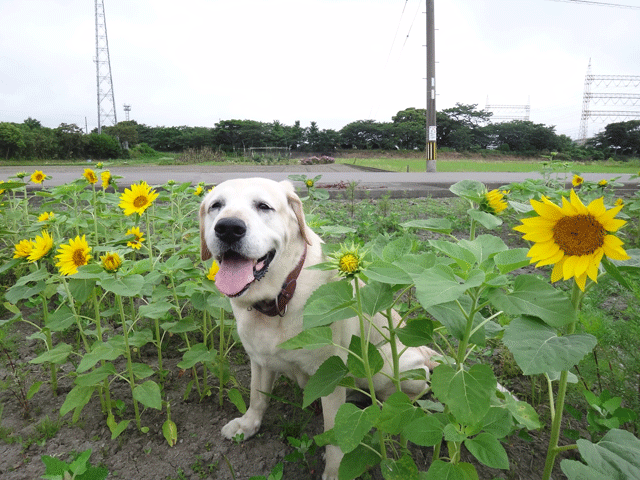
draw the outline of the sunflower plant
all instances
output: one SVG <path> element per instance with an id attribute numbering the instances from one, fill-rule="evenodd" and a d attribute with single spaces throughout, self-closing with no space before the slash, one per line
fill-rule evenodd
<path id="1" fill-rule="evenodd" d="M 61 407 L 62 416 L 72 412 L 75 421 L 93 396 L 97 394 L 113 439 L 119 436 L 133 420 L 124 418 L 111 393 L 114 382 L 129 383 L 137 429 L 149 431 L 143 424 L 144 409 L 167 409 L 168 442 L 173 445 L 178 437 L 166 404 L 162 401 L 166 371 L 163 366 L 163 358 L 168 342 L 178 342 L 193 373 L 200 362 L 205 368 L 194 376 L 195 387 L 201 399 L 210 393 L 209 378 L 212 374 L 220 378 L 220 390 L 239 408 L 245 408 L 239 391 L 222 387 L 233 381 L 226 357 L 234 344 L 230 308 L 197 264 L 197 228 L 193 221 L 200 201 L 186 185 L 176 186 L 171 197 L 162 192 L 157 192 L 144 182 L 133 185 L 122 194 L 111 191 L 116 176 L 105 170 L 100 173 L 103 189 L 98 188 L 98 174 L 87 168 L 79 180 L 63 185 L 43 188 L 37 193 L 42 199 L 37 223 L 30 221 L 22 206 L 27 204 L 25 183 L 28 173 L 16 177 L 19 181 L 2 183 L 3 195 L 10 195 L 11 207 L 0 212 L 11 235 L 2 238 L 9 261 L 0 268 L 5 271 L 13 268 L 19 280 L 4 294 L 6 308 L 15 316 L 0 323 L 4 325 L 16 321 L 28 322 L 35 330 L 34 337 L 43 340 L 46 350 L 30 363 L 51 368 L 51 387 L 56 393 L 60 366 L 72 361 L 72 386 Z M 153 366 L 138 361 L 136 353 L 149 344 L 155 346 L 158 354 Z M 65 342 L 59 334 L 71 330 L 78 336 L 79 348 Z M 23 310 L 40 304 L 42 320 L 33 319 Z M 137 258 L 141 246 L 154 253 L 154 258 Z M 175 217 L 190 218 L 190 225 L 176 225 Z M 146 229 L 138 225 L 141 216 L 147 218 Z M 21 189 L 25 191 L 24 200 L 13 194 Z M 201 355 L 200 341 L 208 353 L 206 358 Z M 127 221 L 135 213 L 135 227 Z M 191 394 L 191 384 L 185 392 L 185 399 Z M 172 231 L 171 240 L 161 233 Z M 119 331 L 113 331 L 111 325 L 119 325 Z M 164 203 L 156 209 L 157 200 Z M 118 366 L 124 361 L 124 371 Z"/>
<path id="2" fill-rule="evenodd" d="M 317 268 L 333 268 L 342 279 L 319 287 L 305 306 L 304 332 L 280 346 L 288 349 L 311 348 L 333 343 L 329 324 L 355 316 L 361 323 L 361 335 L 352 341 L 345 360 L 334 356 L 325 362 L 304 388 L 305 406 L 337 385 L 354 386 L 353 377 L 367 378 L 370 386 L 382 363 L 376 348 L 367 343 L 366 329 L 373 314 L 386 315 L 389 324 L 382 333 L 384 340 L 394 346 L 394 335 L 409 347 L 435 344 L 441 353 L 429 381 L 436 402 L 409 399 L 400 389 L 384 402 L 380 402 L 369 388 L 372 406 L 360 413 L 347 404 L 339 409 L 334 429 L 316 438 L 320 444 L 333 443 L 344 451 L 340 478 L 351 478 L 378 462 L 388 471 L 402 472 L 402 478 L 418 478 L 418 469 L 406 450 L 408 443 L 433 447 L 433 460 L 425 478 L 478 478 L 473 466 L 463 461 L 462 450 L 467 450 L 479 462 L 492 468 L 509 469 L 509 459 L 501 443 L 508 435 L 521 430 L 541 428 L 542 423 L 533 407 L 501 388 L 491 367 L 478 361 L 478 354 L 491 342 L 502 340 L 526 375 L 545 375 L 549 385 L 552 420 L 547 466 L 552 469 L 559 451 L 577 446 L 558 447 L 558 439 L 569 371 L 595 347 L 596 337 L 576 331 L 580 302 L 600 274 L 624 281 L 616 262 L 629 258 L 618 239 L 611 238 L 625 223 L 615 218 L 620 208 L 606 208 L 600 199 L 584 205 L 574 191 L 561 206 L 550 206 L 548 200 L 534 201 L 528 215 L 541 212 L 542 218 L 524 217 L 525 240 L 542 242 L 544 246 L 511 249 L 500 237 L 490 234 L 475 235 L 478 224 L 491 231 L 501 224 L 500 214 L 508 203 L 502 190 L 490 192 L 479 182 L 463 181 L 451 187 L 451 191 L 470 202 L 471 231 L 468 238 L 455 239 L 451 223 L 445 219 L 427 219 L 405 222 L 406 233 L 396 240 L 382 235 L 357 251 L 352 245 L 328 248 L 332 261 Z M 570 292 L 531 273 L 513 275 L 533 262 L 542 266 L 560 263 L 561 278 L 574 281 Z M 403 350 L 392 349 L 392 377 L 396 385 L 417 372 L 398 372 L 398 359 Z M 415 230 L 436 234 L 441 238 L 418 242 L 408 233 Z M 398 307 L 403 319 L 394 320 L 389 309 Z M 638 270 L 632 262 L 623 268 Z M 446 452 L 440 451 L 445 439 Z M 360 252 L 367 250 L 366 261 Z M 568 240 L 578 235 L 582 240 Z"/>

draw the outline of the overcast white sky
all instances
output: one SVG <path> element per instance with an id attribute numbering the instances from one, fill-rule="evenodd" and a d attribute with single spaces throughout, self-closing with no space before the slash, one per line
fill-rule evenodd
<path id="1" fill-rule="evenodd" d="M 131 105 L 130 119 L 152 126 L 213 126 L 222 119 L 248 119 L 269 122 L 276 120 L 291 126 L 298 119 L 305 128 L 313 120 L 322 129 L 339 129 L 351 121 L 370 119 L 387 122 L 400 110 L 410 107 L 424 108 L 426 95 L 425 0 L 104 0 L 118 120 L 125 120 L 124 103 Z M 437 104 L 438 111 L 458 103 L 479 104 L 530 105 L 532 121 L 558 127 L 555 131 L 578 138 L 585 76 L 590 58 L 594 75 L 640 75 L 640 0 L 599 0 L 608 3 L 635 6 L 639 9 L 598 6 L 551 0 L 435 0 Z M 53 128 L 64 122 L 97 127 L 94 0 L 0 0 L 0 121 L 21 122 L 30 116 Z M 602 128 L 602 124 L 590 123 L 590 133 Z"/>

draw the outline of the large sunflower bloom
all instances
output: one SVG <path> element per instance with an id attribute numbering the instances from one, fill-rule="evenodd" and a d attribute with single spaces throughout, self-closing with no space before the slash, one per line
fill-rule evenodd
<path id="1" fill-rule="evenodd" d="M 597 282 L 598 269 L 603 256 L 616 260 L 626 260 L 630 258 L 622 247 L 623 242 L 615 236 L 608 233 L 616 231 L 627 222 L 614 218 L 621 209 L 622 204 L 607 210 L 602 197 L 585 206 L 572 189 L 569 201 L 563 196 L 561 208 L 543 196 L 541 201 L 531 200 L 531 205 L 540 216 L 522 219 L 522 224 L 513 229 L 526 234 L 523 239 L 535 242 L 528 254 L 532 263 L 537 263 L 536 267 L 554 264 L 551 279 L 552 283 L 561 279 L 567 280 L 574 277 L 580 289 L 584 290 L 587 277 Z"/>
<path id="2" fill-rule="evenodd" d="M 123 209 L 125 215 L 128 216 L 134 213 L 143 214 L 145 210 L 149 207 L 158 196 L 158 193 L 149 186 L 146 182 L 143 181 L 138 184 L 131 185 L 131 189 L 126 189 L 120 198 L 120 202 L 119 206 Z"/>
<path id="3" fill-rule="evenodd" d="M 61 245 L 56 256 L 59 260 L 56 264 L 61 275 L 72 275 L 77 273 L 79 267 L 87 264 L 92 257 L 89 253 L 91 249 L 85 239 L 85 234 L 82 237 L 76 236 L 76 238 L 70 240 L 68 244 Z"/>
<path id="4" fill-rule="evenodd" d="M 30 253 L 28 257 L 27 257 L 30 262 L 34 262 L 40 259 L 46 255 L 53 247 L 53 238 L 48 232 L 43 230 L 40 236 L 36 236 L 36 237 L 32 243 L 32 248 Z"/>

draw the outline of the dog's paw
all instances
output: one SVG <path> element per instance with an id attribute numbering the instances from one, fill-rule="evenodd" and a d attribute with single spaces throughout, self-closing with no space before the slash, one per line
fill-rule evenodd
<path id="1" fill-rule="evenodd" d="M 224 437 L 228 439 L 234 439 L 239 435 L 243 435 L 243 439 L 245 440 L 251 437 L 259 430 L 261 423 L 260 421 L 243 416 L 230 421 L 222 428 L 221 432 Z"/>

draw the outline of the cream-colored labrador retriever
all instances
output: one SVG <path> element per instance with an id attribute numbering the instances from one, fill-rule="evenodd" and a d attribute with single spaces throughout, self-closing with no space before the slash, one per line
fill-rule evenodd
<path id="1" fill-rule="evenodd" d="M 200 210 L 201 254 L 203 261 L 212 257 L 221 265 L 215 280 L 218 289 L 230 298 L 237 325 L 238 334 L 250 358 L 251 370 L 250 406 L 244 415 L 229 422 L 222 428 L 222 435 L 229 439 L 241 433 L 246 440 L 259 430 L 269 399 L 262 392 L 270 393 L 277 376 L 282 373 L 295 380 L 302 387 L 324 361 L 332 355 L 347 357 L 342 348 L 328 347 L 316 350 L 284 350 L 277 346 L 301 332 L 304 305 L 311 293 L 321 285 L 330 281 L 336 273 L 304 268 L 323 261 L 320 238 L 306 225 L 302 204 L 289 181 L 279 182 L 261 178 L 228 180 L 214 188 L 203 200 Z M 436 364 L 429 358 L 437 353 L 425 347 L 407 349 L 401 358 L 401 371 L 422 368 L 427 374 Z M 345 388 L 340 387 L 322 400 L 325 431 L 332 428 L 337 410 L 345 401 Z M 333 342 L 344 347 L 349 345 L 352 335 L 360 335 L 356 319 L 333 323 Z M 337 480 L 342 453 L 337 446 L 328 446 L 326 452 L 326 466 L 322 479 Z M 377 395 L 383 400 L 396 390 L 387 377 L 379 374 L 375 379 Z M 423 380 L 404 381 L 403 390 L 411 396 L 419 395 L 427 386 Z M 380 349 L 384 359 L 390 358 L 390 346 L 386 345 Z M 381 340 L 372 330 L 371 342 L 377 343 Z M 390 374 L 391 370 L 387 364 L 385 372 Z"/>

